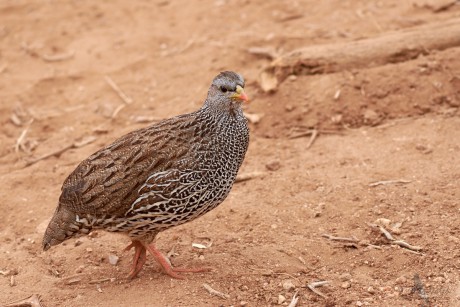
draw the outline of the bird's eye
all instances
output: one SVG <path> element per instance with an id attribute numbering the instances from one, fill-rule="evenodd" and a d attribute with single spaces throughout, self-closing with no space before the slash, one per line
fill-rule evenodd
<path id="1" fill-rule="evenodd" d="M 221 85 L 220 90 L 224 93 L 226 93 L 228 90 L 226 87 L 222 86 Z"/>

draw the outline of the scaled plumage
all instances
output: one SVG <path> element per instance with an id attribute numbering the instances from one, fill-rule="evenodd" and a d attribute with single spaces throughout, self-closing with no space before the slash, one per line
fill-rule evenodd
<path id="1" fill-rule="evenodd" d="M 133 266 L 130 274 L 131 278 L 137 275 L 145 261 L 145 253 L 148 249 L 170 276 L 181 278 L 175 272 L 188 270 L 172 268 L 162 254 L 151 244 L 156 235 L 162 230 L 191 221 L 219 205 L 229 193 L 248 147 L 249 137 L 248 125 L 240 105 L 248 99 L 243 90 L 245 81 L 237 73 L 226 71 L 215 77 L 209 89 L 207 98 L 203 106 L 195 112 L 174 117 L 145 128 L 131 132 L 98 151 L 80 163 L 64 182 L 58 206 L 44 236 L 43 245 L 44 251 L 78 234 L 87 234 L 93 229 L 101 229 L 112 232 L 126 233 L 133 242 L 128 248 L 136 247 Z"/>

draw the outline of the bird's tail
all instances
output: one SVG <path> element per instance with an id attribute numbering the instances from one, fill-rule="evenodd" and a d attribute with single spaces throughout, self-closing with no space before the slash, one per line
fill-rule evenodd
<path id="1" fill-rule="evenodd" d="M 75 236 L 77 234 L 82 232 L 82 223 L 77 222 L 77 214 L 65 208 L 61 205 L 59 205 L 56 210 L 45 232 L 42 244 L 44 251 L 48 250 L 52 246 L 59 244 L 68 239 Z M 90 229 L 85 229 L 84 232 L 88 233 Z"/>

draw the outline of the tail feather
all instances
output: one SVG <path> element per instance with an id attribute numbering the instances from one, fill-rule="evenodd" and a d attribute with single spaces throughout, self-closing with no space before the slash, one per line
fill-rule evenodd
<path id="1" fill-rule="evenodd" d="M 74 236 L 81 231 L 81 224 L 77 223 L 77 215 L 69 210 L 60 205 L 59 205 L 56 210 L 45 232 L 42 244 L 44 251 L 48 250 L 52 246 L 59 244 L 68 239 Z"/>

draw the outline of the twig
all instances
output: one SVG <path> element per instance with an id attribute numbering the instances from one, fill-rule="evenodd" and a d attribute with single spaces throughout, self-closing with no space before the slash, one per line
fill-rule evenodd
<path id="1" fill-rule="evenodd" d="M 359 241 L 355 238 L 338 237 L 327 234 L 322 234 L 322 237 L 324 237 L 330 240 L 337 241 L 356 242 L 358 242 Z"/>
<path id="2" fill-rule="evenodd" d="M 20 151 L 19 150 L 26 135 L 33 121 L 33 118 L 29 123 L 27 127 L 23 130 L 21 134 L 17 140 L 15 146 L 15 151 L 16 153 Z"/>
<path id="3" fill-rule="evenodd" d="M 412 290 L 413 294 L 414 292 L 418 292 L 419 296 L 424 300 L 424 304 L 423 302 L 422 306 L 430 306 L 430 303 L 427 295 L 424 289 L 423 283 L 422 283 L 420 278 L 418 274 L 416 273 L 414 276 L 414 286 Z"/>
<path id="4" fill-rule="evenodd" d="M 212 295 L 214 295 L 220 297 L 224 299 L 228 299 L 230 296 L 227 294 L 225 294 L 214 289 L 209 285 L 205 283 L 204 282 L 203 287 Z"/>
<path id="5" fill-rule="evenodd" d="M 127 104 L 131 104 L 133 101 L 133 99 L 125 94 L 119 87 L 110 77 L 106 75 L 105 78 L 105 80 L 108 84 L 119 96 L 123 101 L 123 102 Z"/>
<path id="6" fill-rule="evenodd" d="M 287 306 L 290 307 L 295 307 L 297 305 L 299 298 L 297 295 L 299 293 L 296 291 L 292 298 L 292 299 L 289 305 Z"/>
<path id="7" fill-rule="evenodd" d="M 394 244 L 407 249 L 411 251 L 418 252 L 422 251 L 423 249 L 422 247 L 418 246 L 414 246 L 402 240 L 397 240 L 393 237 L 391 233 L 382 226 L 378 226 L 373 224 L 367 224 L 371 227 L 378 227 L 379 230 L 391 244 Z"/>
<path id="8" fill-rule="evenodd" d="M 112 119 L 114 119 L 117 115 L 126 105 L 127 104 L 122 104 L 118 106 L 114 111 L 111 116 Z"/>
<path id="9" fill-rule="evenodd" d="M 386 180 L 374 182 L 369 184 L 370 187 L 372 187 L 380 185 L 394 184 L 399 183 L 406 184 L 412 182 L 411 180 L 399 179 L 395 180 Z"/>
<path id="10" fill-rule="evenodd" d="M 41 305 L 40 298 L 40 296 L 36 294 L 34 294 L 30 296 L 30 297 L 6 304 L 7 305 L 2 305 L 2 307 L 23 307 L 27 306 L 34 307 L 43 307 L 43 305 Z"/>
<path id="11" fill-rule="evenodd" d="M 75 51 L 71 51 L 69 52 L 61 54 L 51 55 L 46 54 L 42 55 L 41 56 L 41 57 L 44 61 L 51 62 L 61 61 L 66 60 L 71 58 L 75 55 Z"/>
<path id="12" fill-rule="evenodd" d="M 235 182 L 235 183 L 240 182 L 246 181 L 248 180 L 262 176 L 265 173 L 263 172 L 252 172 L 250 173 L 244 173 L 237 175 Z"/>
<path id="13" fill-rule="evenodd" d="M 91 143 L 95 141 L 97 138 L 93 136 L 91 136 L 86 138 L 79 142 L 75 142 L 72 144 L 65 146 L 65 147 L 50 153 L 46 154 L 43 155 L 35 159 L 31 160 L 26 163 L 25 167 L 27 167 L 40 161 L 48 158 L 54 156 L 58 156 L 62 154 L 64 152 L 70 149 L 75 148 L 79 148 Z"/>
<path id="14" fill-rule="evenodd" d="M 109 281 L 111 281 L 111 278 L 101 278 L 103 279 L 93 280 L 92 280 L 87 283 L 92 284 L 97 284 Z"/>
<path id="15" fill-rule="evenodd" d="M 326 298 L 328 297 L 315 288 L 323 286 L 329 283 L 329 281 L 319 281 L 317 282 L 313 282 L 308 284 L 307 286 L 311 291 L 320 296 L 324 298 Z"/>
<path id="16" fill-rule="evenodd" d="M 379 227 L 380 232 L 382 232 L 387 239 L 387 240 L 391 241 L 395 241 L 394 237 L 392 236 L 390 232 L 385 229 L 384 227 L 380 226 Z"/>

